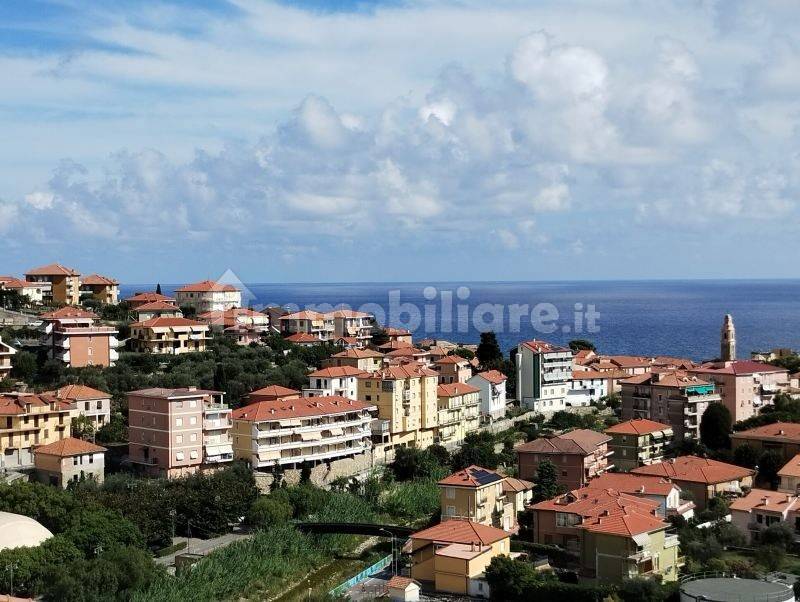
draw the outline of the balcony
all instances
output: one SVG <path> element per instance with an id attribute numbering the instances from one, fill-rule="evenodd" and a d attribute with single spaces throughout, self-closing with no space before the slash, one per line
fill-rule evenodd
<path id="1" fill-rule="evenodd" d="M 228 419 L 203 419 L 203 426 L 204 430 L 229 429 L 232 425 L 232 421 Z"/>
<path id="2" fill-rule="evenodd" d="M 664 546 L 666 548 L 670 548 L 678 546 L 680 542 L 679 541 L 678 535 L 668 535 L 665 537 Z"/>

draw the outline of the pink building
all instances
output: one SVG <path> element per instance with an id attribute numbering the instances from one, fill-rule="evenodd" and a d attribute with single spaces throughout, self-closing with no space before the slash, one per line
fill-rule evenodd
<path id="1" fill-rule="evenodd" d="M 433 367 L 439 374 L 439 384 L 466 383 L 472 376 L 472 369 L 468 360 L 458 355 L 447 355 L 434 363 Z"/>
<path id="2" fill-rule="evenodd" d="M 232 422 L 230 408 L 223 403 L 223 392 L 190 388 L 168 389 L 156 388 L 134 391 L 127 394 L 129 410 L 129 457 L 132 464 L 139 465 L 146 473 L 169 478 L 192 474 L 202 468 L 208 468 L 229 462 L 233 459 L 231 432 Z"/>

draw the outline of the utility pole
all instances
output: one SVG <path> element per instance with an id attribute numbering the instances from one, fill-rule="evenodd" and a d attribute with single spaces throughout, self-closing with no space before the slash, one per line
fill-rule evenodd
<path id="1" fill-rule="evenodd" d="M 7 570 L 10 571 L 10 590 L 9 594 L 13 597 L 14 593 L 14 587 L 13 583 L 14 573 L 14 569 L 16 568 L 16 564 L 14 563 L 9 563 L 6 567 Z"/>

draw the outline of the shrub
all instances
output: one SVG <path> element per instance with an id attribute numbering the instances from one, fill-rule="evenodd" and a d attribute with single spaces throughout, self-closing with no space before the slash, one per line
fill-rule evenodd
<path id="1" fill-rule="evenodd" d="M 293 509 L 291 505 L 286 501 L 281 499 L 274 499 L 270 496 L 266 496 L 258 499 L 253 503 L 246 516 L 246 523 L 254 527 L 261 528 L 265 528 L 284 524 L 292 517 Z"/>

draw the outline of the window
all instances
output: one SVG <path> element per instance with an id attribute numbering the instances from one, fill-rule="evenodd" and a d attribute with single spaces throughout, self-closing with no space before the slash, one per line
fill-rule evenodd
<path id="1" fill-rule="evenodd" d="M 182 409 L 183 407 L 183 402 L 181 401 L 177 401 L 175 405 L 176 408 L 178 409 Z"/>
<path id="2" fill-rule="evenodd" d="M 197 406 L 197 400 L 190 400 L 189 403 L 189 407 L 192 408 L 196 408 Z"/>
<path id="3" fill-rule="evenodd" d="M 178 461 L 183 461 L 185 457 L 185 455 L 183 451 L 177 451 L 175 457 L 177 462 Z"/>
<path id="4" fill-rule="evenodd" d="M 190 458 L 193 459 L 197 459 L 198 457 L 198 451 L 196 450 L 192 450 L 190 453 Z"/>
<path id="5" fill-rule="evenodd" d="M 197 440 L 197 433 L 191 433 L 190 436 L 190 442 L 196 442 Z"/>
<path id="6" fill-rule="evenodd" d="M 79 463 L 79 458 L 78 456 L 74 456 L 73 459 L 73 465 L 78 465 Z"/>
<path id="7" fill-rule="evenodd" d="M 183 435 L 177 435 L 176 438 L 176 443 L 178 444 L 182 444 L 183 442 Z"/>
<path id="8" fill-rule="evenodd" d="M 93 460 L 94 456 L 93 454 L 89 454 L 88 457 L 88 462 L 89 464 L 93 464 Z"/>
<path id="9" fill-rule="evenodd" d="M 175 426 L 178 427 L 182 427 L 183 425 L 183 419 L 181 418 L 176 418 L 175 421 Z"/>
<path id="10" fill-rule="evenodd" d="M 191 416 L 189 420 L 189 424 L 192 425 L 196 425 L 197 423 L 197 417 L 195 416 Z"/>
<path id="11" fill-rule="evenodd" d="M 446 487 L 445 490 L 446 494 L 446 498 L 450 499 L 454 499 L 455 497 L 455 489 L 451 487 Z"/>
<path id="12" fill-rule="evenodd" d="M 449 516 L 455 516 L 456 512 L 455 507 L 456 506 L 448 505 L 446 509 L 448 517 Z"/>

